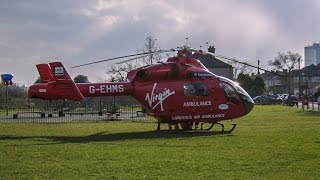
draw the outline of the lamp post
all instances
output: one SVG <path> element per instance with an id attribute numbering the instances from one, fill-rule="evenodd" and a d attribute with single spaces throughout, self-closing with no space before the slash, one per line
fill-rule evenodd
<path id="1" fill-rule="evenodd" d="M 302 86 L 300 81 L 299 80 L 300 87 L 299 88 L 300 94 L 302 90 L 304 92 L 301 96 L 302 99 L 301 100 L 302 108 L 304 109 L 305 102 L 305 98 L 306 94 L 305 96 L 306 89 L 306 85 L 304 81 L 305 81 L 305 73 L 301 73 L 301 75 L 303 84 Z"/>
<path id="2" fill-rule="evenodd" d="M 258 77 L 260 74 L 260 60 L 258 60 Z"/>
<path id="3" fill-rule="evenodd" d="M 8 116 L 8 84 L 4 85 L 6 86 L 6 116 Z"/>
<path id="4" fill-rule="evenodd" d="M 308 82 L 309 76 L 306 76 L 306 99 L 307 105 L 307 109 L 309 109 L 309 105 L 308 96 L 308 91 L 309 87 L 308 86 Z"/>
<path id="5" fill-rule="evenodd" d="M 298 101 L 302 100 L 301 99 L 301 74 L 300 61 L 300 57 L 298 60 L 299 69 L 298 74 L 298 89 L 299 87 L 298 94 Z"/>
<path id="6" fill-rule="evenodd" d="M 307 105 L 307 109 L 309 108 L 308 97 L 308 88 L 309 90 L 308 84 L 308 80 L 309 76 L 304 73 L 302 73 L 303 80 L 303 82 L 305 78 L 305 84 L 304 84 L 302 89 L 306 90 L 305 91 L 304 97 L 303 99 L 302 106 Z"/>
<path id="7" fill-rule="evenodd" d="M 13 76 L 12 74 L 1 74 L 1 81 L 0 85 L 5 85 L 6 87 L 6 114 L 8 117 L 8 86 L 13 84 L 12 80 Z"/>

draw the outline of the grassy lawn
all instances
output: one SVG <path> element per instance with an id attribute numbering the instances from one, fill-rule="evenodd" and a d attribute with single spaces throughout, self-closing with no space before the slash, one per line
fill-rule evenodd
<path id="1" fill-rule="evenodd" d="M 235 121 L 238 125 L 233 134 L 199 133 L 188 133 L 156 132 L 156 123 L 130 123 L 118 122 L 96 123 L 27 124 L 0 124 L 0 179 L 318 179 L 320 175 L 320 112 L 301 112 L 298 108 L 282 106 L 256 106 L 252 113 Z"/>

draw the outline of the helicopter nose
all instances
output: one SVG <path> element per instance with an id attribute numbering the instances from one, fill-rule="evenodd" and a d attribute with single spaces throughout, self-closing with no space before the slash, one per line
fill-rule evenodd
<path id="1" fill-rule="evenodd" d="M 244 103 L 245 109 L 247 114 L 252 110 L 254 106 L 254 102 L 250 96 L 246 95 L 242 95 L 243 105 Z"/>

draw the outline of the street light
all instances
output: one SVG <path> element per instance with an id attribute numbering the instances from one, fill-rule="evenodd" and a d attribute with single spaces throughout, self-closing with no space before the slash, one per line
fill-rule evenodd
<path id="1" fill-rule="evenodd" d="M 301 99 L 301 74 L 300 61 L 300 57 L 298 60 L 299 69 L 298 74 L 298 85 L 299 89 L 298 96 L 298 101 L 302 100 Z"/>
<path id="2" fill-rule="evenodd" d="M 1 79 L 0 86 L 5 85 L 6 87 L 6 114 L 8 117 L 8 86 L 11 85 L 9 86 L 13 85 L 12 78 L 13 78 L 13 74 L 1 74 Z"/>
<path id="3" fill-rule="evenodd" d="M 305 79 L 305 84 L 302 89 L 306 90 L 305 91 L 304 100 L 302 103 L 302 106 L 306 104 L 307 106 L 307 110 L 309 108 L 308 97 L 308 88 L 309 90 L 308 85 L 308 80 L 309 76 L 304 73 L 302 73 L 303 80 L 305 77 L 306 81 Z"/>

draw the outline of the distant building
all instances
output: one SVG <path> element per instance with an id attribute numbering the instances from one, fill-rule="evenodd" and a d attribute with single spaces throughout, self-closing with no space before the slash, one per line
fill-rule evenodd
<path id="1" fill-rule="evenodd" d="M 266 88 L 269 94 L 286 94 L 288 93 L 287 89 L 287 85 L 286 80 L 284 77 L 280 76 L 277 75 L 269 72 L 264 72 L 266 73 L 262 73 L 261 76 L 264 81 Z M 284 74 L 281 72 L 275 72 L 278 74 Z"/>
<path id="2" fill-rule="evenodd" d="M 299 94 L 299 75 L 300 73 L 300 90 L 303 95 L 307 95 L 309 96 L 314 95 L 317 91 L 316 87 L 320 84 L 320 64 L 316 65 L 312 64 L 312 65 L 302 68 L 299 73 L 299 70 L 294 70 L 293 73 L 294 93 L 295 95 Z"/>
<path id="3" fill-rule="evenodd" d="M 302 96 L 305 95 L 311 96 L 315 94 L 317 91 L 316 87 L 320 84 L 320 64 L 316 65 L 312 64 L 312 65 L 303 68 L 299 71 L 300 70 L 294 70 L 290 73 L 292 74 L 290 80 L 290 93 L 295 95 L 298 96 L 299 94 L 299 89 L 300 91 Z M 288 84 L 285 77 L 278 76 L 274 74 L 270 73 L 264 73 L 260 75 L 264 80 L 267 89 L 270 95 L 271 94 L 288 94 Z M 276 73 L 280 74 L 284 73 L 278 72 Z M 300 84 L 299 81 L 299 76 L 300 78 Z"/>
<path id="4" fill-rule="evenodd" d="M 205 54 L 196 53 L 192 54 L 192 57 L 198 60 L 210 71 L 215 74 L 219 76 L 222 76 L 231 79 L 233 79 L 233 68 L 231 65 L 224 62 L 218 58 L 210 54 Z"/>
<path id="5" fill-rule="evenodd" d="M 316 65 L 320 64 L 320 45 L 319 43 L 315 43 L 311 46 L 308 46 L 304 48 L 305 56 L 305 62 L 304 66 L 306 67 L 312 65 L 312 64 Z"/>

